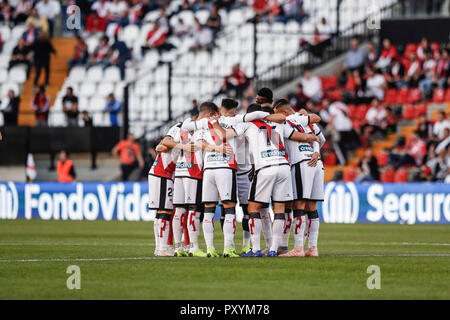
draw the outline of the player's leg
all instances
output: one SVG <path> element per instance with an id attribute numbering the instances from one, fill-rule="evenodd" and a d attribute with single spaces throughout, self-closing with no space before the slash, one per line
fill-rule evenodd
<path id="1" fill-rule="evenodd" d="M 224 216 L 223 232 L 224 234 L 224 248 L 223 257 L 240 257 L 235 253 L 234 242 L 234 238 L 236 227 L 236 214 L 237 192 L 237 183 L 236 170 L 230 169 L 216 169 L 215 172 L 215 180 L 221 202 L 223 206 Z"/>
<path id="2" fill-rule="evenodd" d="M 160 247 L 159 256 L 173 256 L 174 254 L 168 250 L 168 239 L 170 231 L 170 223 L 172 212 L 170 211 L 165 210 L 161 210 L 159 211 L 160 217 L 160 221 L 158 225 L 158 231 L 159 243 Z"/>
<path id="3" fill-rule="evenodd" d="M 247 253 L 251 250 L 250 243 L 249 217 L 248 210 L 248 198 L 250 186 L 250 181 L 247 172 L 243 174 L 237 175 L 238 199 L 243 212 L 242 224 L 243 232 L 243 238 L 242 253 Z"/>
<path id="4" fill-rule="evenodd" d="M 214 219 L 216 206 L 219 200 L 219 193 L 216 185 L 215 178 L 215 170 L 205 170 L 203 176 L 202 201 L 205 207 L 204 212 L 204 216 L 202 224 L 203 232 L 205 241 L 207 248 L 207 257 L 218 257 L 219 255 L 216 251 L 214 245 Z"/>
<path id="5" fill-rule="evenodd" d="M 275 187 L 272 190 L 272 195 L 274 215 L 274 220 L 272 234 L 272 244 L 269 252 L 268 257 L 276 257 L 278 248 L 282 238 L 285 225 L 285 203 L 293 201 L 292 183 L 291 178 L 291 174 L 289 166 L 279 166 L 276 171 Z"/>
<path id="6" fill-rule="evenodd" d="M 155 240 L 155 245 L 154 256 L 159 256 L 160 248 L 160 239 L 158 234 L 159 230 L 160 215 L 157 211 L 154 219 L 153 228 Z"/>
<path id="7" fill-rule="evenodd" d="M 268 204 L 264 204 L 261 208 L 261 216 L 262 230 L 263 236 L 265 240 L 266 245 L 264 249 L 261 251 L 263 255 L 267 255 L 270 249 L 272 242 L 272 222 L 270 214 L 270 205 Z"/>
<path id="8" fill-rule="evenodd" d="M 198 240 L 200 232 L 200 217 L 203 211 L 202 198 L 202 189 L 203 187 L 202 180 L 198 179 L 191 179 L 187 178 L 187 183 L 185 184 L 186 192 L 186 200 L 189 204 L 189 211 L 186 217 L 186 227 L 190 242 L 191 246 L 189 250 L 189 255 L 192 256 L 202 257 L 206 257 L 206 253 L 200 250 L 199 247 Z"/>
<path id="9" fill-rule="evenodd" d="M 277 252 L 278 255 L 284 254 L 288 252 L 289 242 L 290 231 L 291 229 L 293 217 L 292 208 L 292 203 L 286 203 L 285 210 L 285 221 L 282 238 L 280 242 L 278 251 Z"/>
<path id="10" fill-rule="evenodd" d="M 276 174 L 274 168 L 269 167 L 260 170 L 255 173 L 252 183 L 249 195 L 249 203 L 248 208 L 250 221 L 249 226 L 251 236 L 252 250 L 247 254 L 242 255 L 245 256 L 253 256 L 260 257 L 261 256 L 260 238 L 262 229 L 261 214 L 261 206 L 270 202 L 272 191 L 275 186 Z"/>
<path id="11" fill-rule="evenodd" d="M 166 194 L 166 189 L 161 188 L 165 187 L 165 183 L 161 177 L 156 176 L 152 175 L 148 175 L 149 195 L 149 204 L 148 206 L 150 210 L 157 210 L 153 225 L 155 240 L 155 248 L 154 255 L 159 257 L 161 250 L 161 239 L 159 236 L 159 231 L 161 219 L 161 209 L 164 209 L 164 205 Z"/>
<path id="12" fill-rule="evenodd" d="M 183 232 L 183 223 L 185 219 L 185 216 L 188 210 L 188 207 L 185 203 L 185 193 L 184 178 L 175 177 L 174 182 L 174 188 L 173 201 L 176 207 L 172 223 L 172 227 L 174 236 L 175 248 L 175 256 L 187 256 L 187 253 L 183 249 L 183 244 L 182 240 Z"/>
<path id="13" fill-rule="evenodd" d="M 307 214 L 310 221 L 309 240 L 308 245 L 308 249 L 305 255 L 311 256 L 315 257 L 319 255 L 317 247 L 318 238 L 319 234 L 319 227 L 320 223 L 317 208 L 317 201 L 323 201 L 324 195 L 324 172 L 322 162 L 320 162 L 316 167 L 311 195 L 311 201 L 308 201 L 306 209 L 307 209 Z"/>

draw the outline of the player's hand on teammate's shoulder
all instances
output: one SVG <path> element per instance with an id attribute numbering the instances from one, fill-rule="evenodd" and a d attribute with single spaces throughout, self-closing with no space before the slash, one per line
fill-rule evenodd
<path id="1" fill-rule="evenodd" d="M 299 110 L 298 113 L 306 116 L 308 115 L 308 112 L 303 108 Z"/>

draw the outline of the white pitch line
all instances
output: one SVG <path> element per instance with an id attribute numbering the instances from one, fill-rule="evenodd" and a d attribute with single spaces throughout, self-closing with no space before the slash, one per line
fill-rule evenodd
<path id="1" fill-rule="evenodd" d="M 330 244 L 330 243 L 334 244 L 363 245 L 382 245 L 387 246 L 391 245 L 402 246 L 450 246 L 450 243 L 437 243 L 415 242 L 362 242 L 340 241 L 330 241 L 332 242 L 323 241 L 323 243 Z"/>
<path id="2" fill-rule="evenodd" d="M 103 258 L 62 258 L 40 259 L 6 259 L 0 260 L 0 263 L 15 263 L 50 262 L 89 262 L 112 261 L 131 261 L 148 260 L 167 259 L 167 257 L 107 257 Z M 450 254 L 442 253 L 401 253 L 397 254 L 326 254 L 322 257 L 387 257 L 450 257 Z M 253 261 L 253 259 L 244 259 L 249 260 Z"/>
<path id="3" fill-rule="evenodd" d="M 154 246 L 154 242 L 144 243 L 122 243 L 118 242 L 104 243 L 63 243 L 41 242 L 0 242 L 0 247 L 3 246 L 109 246 L 107 247 L 114 246 Z"/>

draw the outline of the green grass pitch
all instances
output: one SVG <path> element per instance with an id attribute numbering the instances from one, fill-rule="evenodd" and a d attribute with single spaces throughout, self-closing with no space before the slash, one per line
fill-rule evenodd
<path id="1" fill-rule="evenodd" d="M 64 221 L 17 220 L 13 221 L 0 221 L 0 299 L 450 299 L 450 225 L 405 225 L 361 224 L 351 225 L 321 224 L 319 239 L 320 258 L 241 258 L 231 259 L 173 258 L 153 257 L 153 224 L 149 222 Z M 66 286 L 67 275 L 66 270 L 69 265 L 78 265 L 81 270 L 81 290 L 68 290 Z M 371 265 L 378 265 L 381 270 L 381 290 L 370 290 L 366 287 L 367 269 Z M 222 250 L 222 234 L 217 222 L 215 243 L 217 249 Z M 236 236 L 236 248 L 240 249 L 242 234 L 239 224 Z"/>

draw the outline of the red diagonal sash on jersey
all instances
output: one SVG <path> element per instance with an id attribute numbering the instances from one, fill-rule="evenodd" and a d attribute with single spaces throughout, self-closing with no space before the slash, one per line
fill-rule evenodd
<path id="1" fill-rule="evenodd" d="M 278 145 L 278 150 L 283 151 L 284 151 L 285 156 L 284 156 L 287 161 L 289 162 L 288 154 L 285 148 L 281 139 L 278 141 L 273 141 L 272 138 L 272 127 L 268 124 L 260 120 L 253 120 L 255 121 L 250 121 L 254 124 L 260 129 L 263 127 L 264 127 L 267 133 L 267 136 L 272 143 L 276 145 Z"/>
<path id="2" fill-rule="evenodd" d="M 304 129 L 300 126 L 299 126 L 292 122 L 288 120 L 286 122 L 291 125 L 291 126 L 299 131 L 299 132 L 304 133 L 305 133 Z M 312 127 L 311 124 L 309 124 L 309 128 L 310 128 L 313 133 L 314 131 Z M 312 142 L 308 142 L 309 145 L 312 146 Z"/>
<path id="3" fill-rule="evenodd" d="M 190 161 L 193 165 L 192 168 L 188 168 L 188 171 L 191 177 L 196 178 L 202 178 L 202 171 L 199 167 L 197 163 L 196 164 L 195 152 L 191 152 L 185 151 L 183 150 L 184 159 Z M 183 143 L 185 143 L 189 142 L 188 136 L 188 132 L 181 130 L 180 131 L 181 139 Z M 189 160 L 188 159 L 189 156 Z"/>
<path id="4" fill-rule="evenodd" d="M 209 131 L 215 144 L 219 146 L 223 144 L 226 144 L 226 137 L 223 137 L 222 141 L 220 141 L 220 138 L 216 133 L 212 125 L 208 122 Z M 235 156 L 234 151 L 230 158 L 230 161 L 227 161 L 228 164 L 230 168 L 237 169 L 237 164 L 235 160 Z"/>

